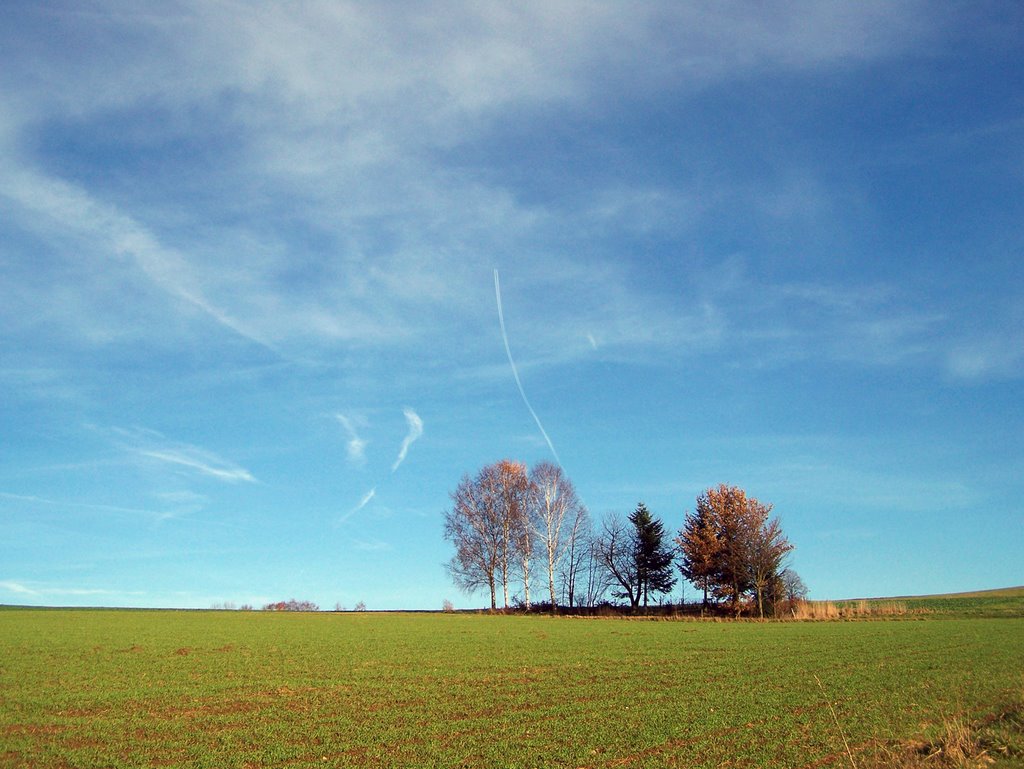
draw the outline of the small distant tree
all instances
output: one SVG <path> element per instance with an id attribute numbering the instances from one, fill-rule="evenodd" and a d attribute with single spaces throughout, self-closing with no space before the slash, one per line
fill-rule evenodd
<path id="1" fill-rule="evenodd" d="M 366 604 L 362 601 L 358 601 L 354 607 L 354 611 L 359 612 L 365 612 L 367 609 Z"/>
<path id="2" fill-rule="evenodd" d="M 454 605 L 450 599 L 444 599 L 442 606 L 442 611 L 445 613 L 454 613 L 455 609 Z"/>
<path id="3" fill-rule="evenodd" d="M 797 572 L 791 568 L 784 568 L 770 584 L 769 600 L 775 615 L 779 616 L 784 613 L 791 613 L 799 603 L 806 600 L 808 595 L 807 587 Z"/>
<path id="4" fill-rule="evenodd" d="M 783 596 L 787 601 L 794 602 L 807 599 L 808 594 L 808 590 L 802 579 L 796 571 L 791 568 L 785 568 L 780 575 L 783 592 Z"/>

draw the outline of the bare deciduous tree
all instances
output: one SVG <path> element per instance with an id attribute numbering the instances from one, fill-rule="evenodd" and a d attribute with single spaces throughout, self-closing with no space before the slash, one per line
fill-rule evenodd
<path id="1" fill-rule="evenodd" d="M 473 479 L 465 475 L 452 496 L 453 506 L 445 515 L 444 537 L 455 546 L 456 552 L 448 565 L 449 572 L 458 586 L 468 593 L 485 586 L 490 592 L 491 609 L 495 609 L 497 583 L 500 578 L 505 608 L 509 606 L 508 586 L 516 560 L 521 557 L 529 485 L 525 465 L 508 460 L 502 460 L 481 469 Z M 523 579 L 529 581 L 528 557 Z"/>
<path id="2" fill-rule="evenodd" d="M 474 480 L 465 474 L 452 495 L 452 508 L 445 513 L 444 537 L 455 545 L 456 551 L 447 568 L 457 586 L 468 593 L 482 587 L 489 588 L 491 609 L 496 609 L 496 576 L 502 549 L 502 538 L 503 528 L 498 505 L 493 496 L 489 475 L 492 468 L 483 468 Z"/>
<path id="3" fill-rule="evenodd" d="M 630 524 L 617 513 L 609 513 L 603 518 L 600 531 L 595 541 L 595 555 L 613 582 L 622 589 L 612 594 L 618 597 L 629 599 L 631 608 L 638 608 L 642 595 L 642 587 L 637 569 L 636 546 L 630 531 Z"/>
<path id="4" fill-rule="evenodd" d="M 574 485 L 559 466 L 548 462 L 540 462 L 530 471 L 531 493 L 530 520 L 539 540 L 539 545 L 546 560 L 549 593 L 552 610 L 558 607 L 555 584 L 555 573 L 559 562 L 565 554 L 568 543 L 574 544 L 575 535 L 586 512 L 576 493 Z M 572 600 L 572 591 L 570 587 L 570 605 Z"/>
<path id="5" fill-rule="evenodd" d="M 499 562 L 501 572 L 504 604 L 506 609 L 510 605 L 508 588 L 514 566 L 519 565 L 524 585 L 526 609 L 530 606 L 529 590 L 530 572 L 530 558 L 533 544 L 529 529 L 528 514 L 530 484 L 525 463 L 504 459 L 491 466 L 495 471 L 489 475 L 492 480 L 499 516 L 502 526 L 501 548 Z"/>
<path id="6" fill-rule="evenodd" d="M 752 540 L 749 547 L 749 558 L 750 580 L 754 589 L 760 617 L 764 618 L 764 600 L 772 585 L 783 571 L 783 562 L 787 554 L 794 548 L 783 533 L 778 518 L 768 519 L 772 506 L 757 504 L 751 506 L 751 513 L 757 517 L 752 522 Z"/>
<path id="7" fill-rule="evenodd" d="M 580 576 L 587 562 L 592 560 L 592 535 L 589 515 L 585 507 L 580 505 L 566 529 L 566 540 L 563 559 L 561 560 L 559 577 L 563 598 L 570 609 L 578 604 L 577 586 Z"/>
<path id="8" fill-rule="evenodd" d="M 599 542 L 592 535 L 586 544 L 586 553 L 582 569 L 582 575 L 584 579 L 582 586 L 584 592 L 583 597 L 583 602 L 586 607 L 593 608 L 603 601 L 612 586 L 612 578 L 604 567 L 599 555 Z"/>

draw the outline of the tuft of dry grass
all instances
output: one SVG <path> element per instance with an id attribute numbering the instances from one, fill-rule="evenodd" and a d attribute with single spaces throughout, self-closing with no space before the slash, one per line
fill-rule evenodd
<path id="1" fill-rule="evenodd" d="M 981 769 L 991 766 L 1024 766 L 1024 691 L 1017 698 L 993 714 L 979 721 L 972 722 L 962 714 L 948 716 L 939 724 L 931 738 L 916 740 L 880 748 L 873 758 L 862 764 L 862 769 Z"/>

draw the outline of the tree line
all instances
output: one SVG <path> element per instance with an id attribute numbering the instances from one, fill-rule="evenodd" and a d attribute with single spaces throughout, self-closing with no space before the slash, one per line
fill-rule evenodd
<path id="1" fill-rule="evenodd" d="M 760 502 L 738 487 L 721 484 L 701 492 L 694 510 L 686 513 L 681 527 L 673 537 L 641 501 L 629 516 L 609 512 L 596 525 L 561 466 L 542 461 L 529 469 L 523 462 L 504 459 L 463 477 L 451 495 L 452 505 L 445 513 L 444 536 L 456 549 L 446 568 L 457 586 L 465 592 L 489 591 L 491 609 L 511 607 L 536 608 L 530 590 L 539 576 L 548 596 L 541 608 L 584 610 L 617 603 L 636 611 L 664 601 L 682 577 L 702 593 L 701 611 L 755 612 L 760 616 L 777 612 L 807 595 L 801 579 L 786 563 L 792 548 L 770 506 Z"/>

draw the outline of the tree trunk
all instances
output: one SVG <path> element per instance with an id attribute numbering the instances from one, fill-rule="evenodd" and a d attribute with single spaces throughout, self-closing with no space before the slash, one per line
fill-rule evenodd
<path id="1" fill-rule="evenodd" d="M 554 577 L 554 562 L 549 553 L 548 564 L 549 588 L 551 604 L 551 610 L 556 612 L 557 606 Z"/>
<path id="2" fill-rule="evenodd" d="M 531 607 L 530 592 L 530 585 L 529 568 L 530 560 L 528 557 L 524 557 L 522 567 L 523 567 L 524 583 L 524 597 L 526 610 L 529 611 Z"/>

